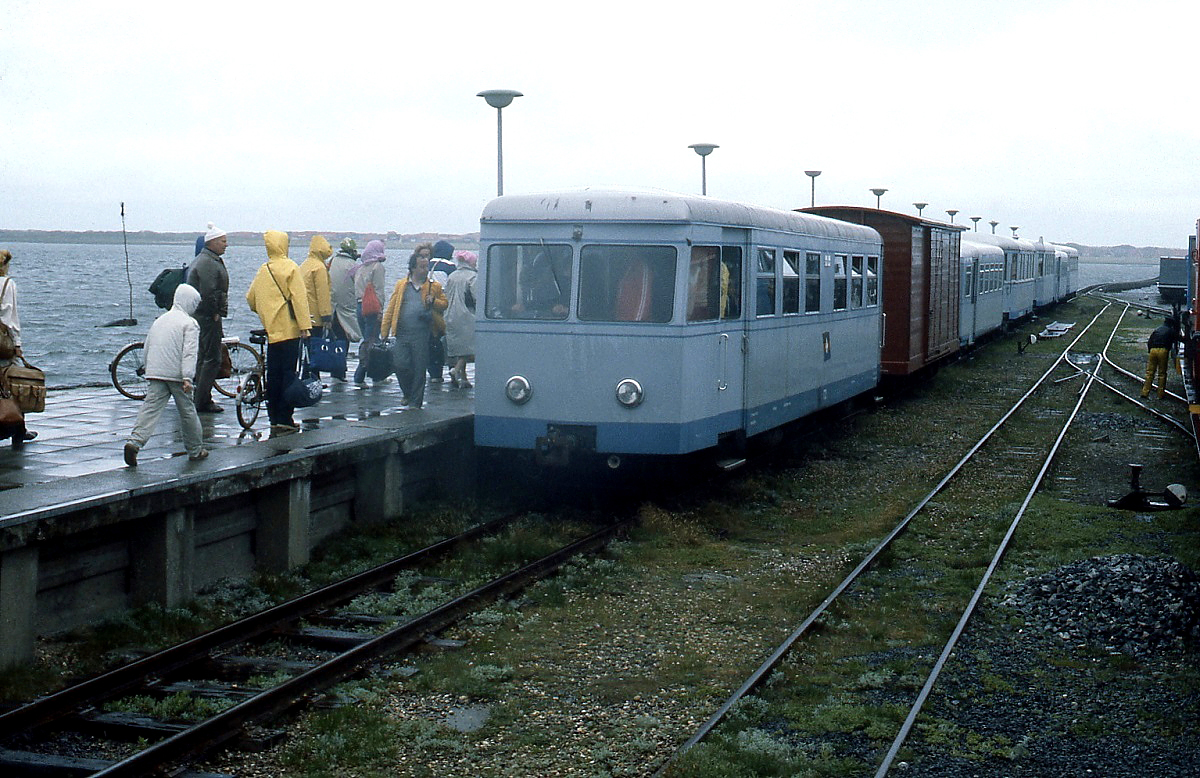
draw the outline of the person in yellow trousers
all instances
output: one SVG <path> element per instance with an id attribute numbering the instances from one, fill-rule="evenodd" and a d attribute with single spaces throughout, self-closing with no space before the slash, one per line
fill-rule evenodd
<path id="1" fill-rule="evenodd" d="M 1156 373 L 1161 377 L 1157 391 L 1157 398 L 1162 399 L 1166 391 L 1167 373 L 1172 354 L 1179 339 L 1179 323 L 1173 318 L 1167 317 L 1163 324 L 1154 330 L 1148 340 L 1148 356 L 1146 376 L 1141 392 L 1141 398 L 1147 398 L 1153 386 Z"/>
<path id="2" fill-rule="evenodd" d="M 246 295 L 250 309 L 258 314 L 267 333 L 266 376 L 266 399 L 272 433 L 296 432 L 298 428 L 292 416 L 294 408 L 286 403 L 286 390 L 296 380 L 301 348 L 301 338 L 306 338 L 312 326 L 306 291 L 298 265 L 288 256 L 289 236 L 281 231 L 268 231 L 263 235 L 268 259 L 259 269 Z"/>
<path id="3" fill-rule="evenodd" d="M 306 291 L 312 331 L 323 330 L 331 325 L 333 311 L 331 297 L 330 276 L 326 263 L 333 254 L 332 247 L 324 236 L 316 235 L 311 240 L 307 259 L 300 266 L 300 272 Z M 319 372 L 310 366 L 305 377 L 319 378 Z"/>

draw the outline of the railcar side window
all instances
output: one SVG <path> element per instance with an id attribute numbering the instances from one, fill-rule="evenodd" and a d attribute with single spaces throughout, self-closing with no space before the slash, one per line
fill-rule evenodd
<path id="1" fill-rule="evenodd" d="M 741 249 L 737 247 L 693 246 L 689 266 L 687 321 L 700 321 L 736 319 L 741 318 L 742 300 L 742 260 Z"/>
<path id="2" fill-rule="evenodd" d="M 821 281 L 820 277 L 821 259 L 820 254 L 810 252 L 806 254 L 805 275 L 805 313 L 818 313 L 821 308 Z"/>
<path id="3" fill-rule="evenodd" d="M 759 248 L 757 253 L 756 306 L 756 316 L 768 316 L 775 314 L 775 290 L 776 286 L 775 273 L 776 254 L 775 249 Z"/>
<path id="4" fill-rule="evenodd" d="M 676 261 L 676 249 L 668 246 L 590 245 L 582 248 L 580 254 L 580 276 L 577 312 L 582 321 L 669 322 L 672 316 Z"/>
<path id="5" fill-rule="evenodd" d="M 796 314 L 800 312 L 800 252 L 786 250 L 783 252 L 784 262 L 781 268 L 782 272 L 782 314 Z"/>
<path id="6" fill-rule="evenodd" d="M 570 245 L 538 244 L 497 244 L 489 247 L 485 268 L 486 280 L 486 314 L 489 319 L 540 319 L 561 320 L 567 317 L 569 307 L 572 276 L 572 250 Z"/>
<path id="7" fill-rule="evenodd" d="M 868 307 L 878 306 L 878 275 L 879 257 L 875 256 L 868 256 L 867 259 L 865 301 L 864 305 Z"/>
<path id="8" fill-rule="evenodd" d="M 721 320 L 740 319 L 742 311 L 742 255 L 741 248 L 732 246 L 724 246 L 721 250 L 721 307 L 720 316 Z"/>
<path id="9" fill-rule="evenodd" d="M 856 255 L 852 257 L 851 272 L 850 299 L 850 308 L 858 308 L 862 306 L 863 290 L 863 281 L 864 257 Z"/>
<path id="10" fill-rule="evenodd" d="M 834 255 L 834 299 L 833 306 L 834 310 L 845 310 L 847 306 L 847 255 Z"/>

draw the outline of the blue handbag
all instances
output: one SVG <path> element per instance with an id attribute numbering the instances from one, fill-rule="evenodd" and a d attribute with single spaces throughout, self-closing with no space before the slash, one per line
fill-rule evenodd
<path id="1" fill-rule="evenodd" d="M 323 386 L 318 378 L 301 378 L 297 377 L 287 385 L 283 393 L 285 403 L 295 408 L 305 408 L 316 404 L 322 396 Z M 300 366 L 300 375 L 307 374 L 308 360 L 302 360 Z"/>
<path id="2" fill-rule="evenodd" d="M 336 375 L 342 375 L 346 373 L 347 355 L 349 344 L 347 340 L 313 336 L 308 339 L 309 363 L 312 369 L 319 371 L 334 373 Z"/>

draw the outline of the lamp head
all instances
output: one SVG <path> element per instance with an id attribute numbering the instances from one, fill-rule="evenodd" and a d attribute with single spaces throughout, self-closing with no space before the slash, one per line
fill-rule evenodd
<path id="1" fill-rule="evenodd" d="M 700 143 L 695 144 L 690 144 L 689 148 L 693 149 L 697 154 L 703 157 L 708 155 L 715 149 L 720 147 L 716 144 Z"/>
<path id="2" fill-rule="evenodd" d="M 520 92 L 515 90 L 497 89 L 480 91 L 477 96 L 484 98 L 489 106 L 499 109 L 506 107 L 511 104 L 514 98 L 524 95 Z"/>

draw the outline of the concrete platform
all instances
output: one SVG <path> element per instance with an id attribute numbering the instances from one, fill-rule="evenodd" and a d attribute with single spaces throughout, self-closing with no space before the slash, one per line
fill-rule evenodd
<path id="1" fill-rule="evenodd" d="M 45 413 L 28 415 L 27 424 L 39 437 L 14 451 L 6 440 L 0 448 L 0 667 L 30 658 L 35 636 L 116 615 L 124 608 L 152 601 L 172 608 L 218 578 L 245 576 L 257 569 L 283 570 L 308 562 L 310 551 L 329 535 L 350 524 L 392 519 L 403 513 L 405 505 L 431 494 L 473 490 L 473 390 L 452 388 L 448 383 L 428 385 L 424 409 L 403 409 L 396 381 L 365 387 L 329 380 L 321 403 L 295 412 L 301 431 L 272 437 L 264 413 L 250 432 L 239 427 L 232 400 L 221 398 L 225 413 L 201 415 L 209 458 L 191 463 L 184 452 L 173 404 L 168 407 L 153 438 L 141 451 L 136 469 L 123 464 L 122 450 L 140 405 L 109 388 L 49 391 Z"/>

